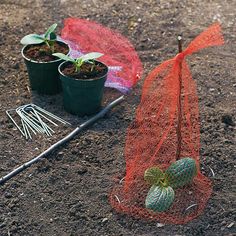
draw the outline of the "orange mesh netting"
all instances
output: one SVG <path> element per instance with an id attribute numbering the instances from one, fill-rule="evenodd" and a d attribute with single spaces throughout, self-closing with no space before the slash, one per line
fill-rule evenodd
<path id="1" fill-rule="evenodd" d="M 190 71 L 186 62 L 185 57 L 204 48 L 223 44 L 224 40 L 221 31 L 220 25 L 217 22 L 210 27 L 193 40 L 185 50 L 172 59 L 169 60 L 156 67 L 147 77 L 144 83 L 142 94 L 141 101 L 136 111 L 136 115 L 135 119 L 128 129 L 125 148 L 126 172 L 125 178 L 116 185 L 113 189 L 110 196 L 110 201 L 112 205 L 118 212 L 122 212 L 135 217 L 158 221 L 166 223 L 183 224 L 198 216 L 203 211 L 212 191 L 211 181 L 200 172 L 199 154 L 200 138 L 199 121 L 198 100 L 195 83 L 192 78 Z M 144 180 L 144 173 L 146 169 L 157 165 L 160 169 L 165 170 L 179 158 L 189 157 L 195 159 L 197 166 L 197 175 L 191 184 L 175 190 L 175 199 L 171 207 L 167 211 L 160 213 L 156 213 L 145 208 L 145 200 L 150 186 Z"/>

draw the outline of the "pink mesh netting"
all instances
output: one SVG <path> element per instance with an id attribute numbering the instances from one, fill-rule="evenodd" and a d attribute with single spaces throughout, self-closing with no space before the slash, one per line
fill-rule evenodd
<path id="1" fill-rule="evenodd" d="M 79 51 L 79 53 L 98 52 L 105 54 L 100 60 L 109 66 L 109 71 L 108 78 L 106 82 L 105 86 L 115 88 L 123 92 L 127 92 L 135 85 L 142 74 L 143 70 L 142 64 L 139 58 L 137 53 L 131 43 L 123 36 L 119 33 L 104 26 L 95 22 L 83 19 L 75 18 L 69 18 L 64 21 L 64 27 L 61 32 L 61 38 L 69 42 L 72 47 L 72 51 Z"/>
<path id="2" fill-rule="evenodd" d="M 128 129 L 125 148 L 126 172 L 124 180 L 118 183 L 111 192 L 110 199 L 111 204 L 118 212 L 122 212 L 135 217 L 158 221 L 168 223 L 182 224 L 187 222 L 198 216 L 203 210 L 212 192 L 211 181 L 200 172 L 199 153 L 200 139 L 199 122 L 198 99 L 196 90 L 196 86 L 184 57 L 204 48 L 223 44 L 224 42 L 221 32 L 220 26 L 217 22 L 210 27 L 193 40 L 185 50 L 172 59 L 164 62 L 153 70 L 146 78 L 143 87 L 141 101 L 137 109 L 135 119 Z M 164 171 L 174 162 L 178 159 L 185 157 L 191 157 L 197 162 L 198 173 L 191 185 L 177 189 L 175 193 L 175 199 L 173 204 L 170 209 L 162 213 L 156 213 L 145 208 L 145 198 L 150 187 L 144 180 L 144 173 L 146 169 L 156 165 Z M 179 137 L 179 131 L 181 135 L 181 140 Z"/>

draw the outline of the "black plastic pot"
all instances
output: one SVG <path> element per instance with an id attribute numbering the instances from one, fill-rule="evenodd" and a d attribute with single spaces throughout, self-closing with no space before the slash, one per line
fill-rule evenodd
<path id="1" fill-rule="evenodd" d="M 100 62 L 97 62 L 106 66 L 106 70 L 103 76 L 99 78 L 93 79 L 75 79 L 67 76 L 62 73 L 62 71 L 66 66 L 70 62 L 63 62 L 58 69 L 60 74 L 60 78 L 62 83 L 63 95 L 63 99 L 65 110 L 72 114 L 79 115 L 77 116 L 91 115 L 98 112 L 101 108 L 102 96 L 103 98 L 104 85 L 107 78 L 108 68 L 107 66 Z"/>
<path id="2" fill-rule="evenodd" d="M 62 60 L 60 59 L 48 62 L 38 62 L 26 57 L 24 53 L 25 51 L 30 45 L 27 45 L 23 47 L 21 52 L 25 62 L 27 69 L 29 77 L 30 85 L 32 90 L 36 90 L 39 94 L 44 94 L 51 95 L 59 93 L 62 91 L 61 83 L 59 77 L 58 66 L 61 64 Z M 56 41 L 58 42 L 58 43 L 67 45 L 69 50 L 69 46 L 63 42 Z"/>

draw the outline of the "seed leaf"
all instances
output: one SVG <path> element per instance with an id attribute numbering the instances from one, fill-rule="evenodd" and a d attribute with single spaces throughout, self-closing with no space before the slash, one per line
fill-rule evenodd
<path id="1" fill-rule="evenodd" d="M 104 54 L 96 52 L 92 52 L 87 54 L 80 56 L 82 57 L 79 57 L 80 60 L 81 58 L 83 62 L 84 61 L 93 60 L 98 58 L 104 55 Z"/>
<path id="2" fill-rule="evenodd" d="M 145 171 L 144 176 L 145 181 L 146 181 L 150 184 L 155 185 L 153 184 L 157 184 L 161 181 L 160 180 L 164 178 L 164 173 L 157 167 L 152 167 L 150 168 L 149 168 Z"/>
<path id="3" fill-rule="evenodd" d="M 21 39 L 20 43 L 21 41 L 21 44 L 27 45 L 28 44 L 39 44 L 43 42 L 44 42 L 44 38 L 39 35 L 35 34 L 30 34 L 25 36 Z"/>
<path id="4" fill-rule="evenodd" d="M 53 53 L 52 55 L 57 57 L 63 60 L 68 61 L 75 63 L 75 60 L 68 56 L 62 53 Z"/>
<path id="5" fill-rule="evenodd" d="M 46 38 L 47 38 L 51 35 L 50 34 L 54 32 L 57 26 L 57 24 L 55 23 L 49 27 L 44 36 Z"/>

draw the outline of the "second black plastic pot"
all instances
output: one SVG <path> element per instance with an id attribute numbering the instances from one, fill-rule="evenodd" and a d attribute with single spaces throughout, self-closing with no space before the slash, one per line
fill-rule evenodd
<path id="1" fill-rule="evenodd" d="M 27 45 L 23 47 L 21 52 L 25 62 L 27 69 L 29 77 L 30 85 L 32 90 L 36 90 L 39 94 L 44 94 L 51 95 L 59 93 L 62 91 L 61 83 L 59 77 L 58 67 L 62 62 L 62 60 L 60 59 L 48 62 L 41 62 L 35 61 L 30 59 L 25 56 L 24 52 L 27 48 L 30 45 Z M 66 43 L 60 42 L 61 44 L 65 44 Z M 69 50 L 69 46 L 66 44 L 68 47 Z"/>
<path id="2" fill-rule="evenodd" d="M 58 69 L 60 74 L 60 78 L 62 83 L 63 95 L 63 99 L 65 110 L 72 114 L 79 115 L 77 116 L 91 115 L 97 113 L 101 109 L 101 105 L 104 89 L 104 85 L 107 78 L 108 67 L 104 63 L 98 62 L 102 64 L 107 67 L 104 75 L 98 78 L 94 79 L 75 79 L 67 76 L 62 73 L 63 68 L 65 68 L 68 62 L 63 62 Z"/>

